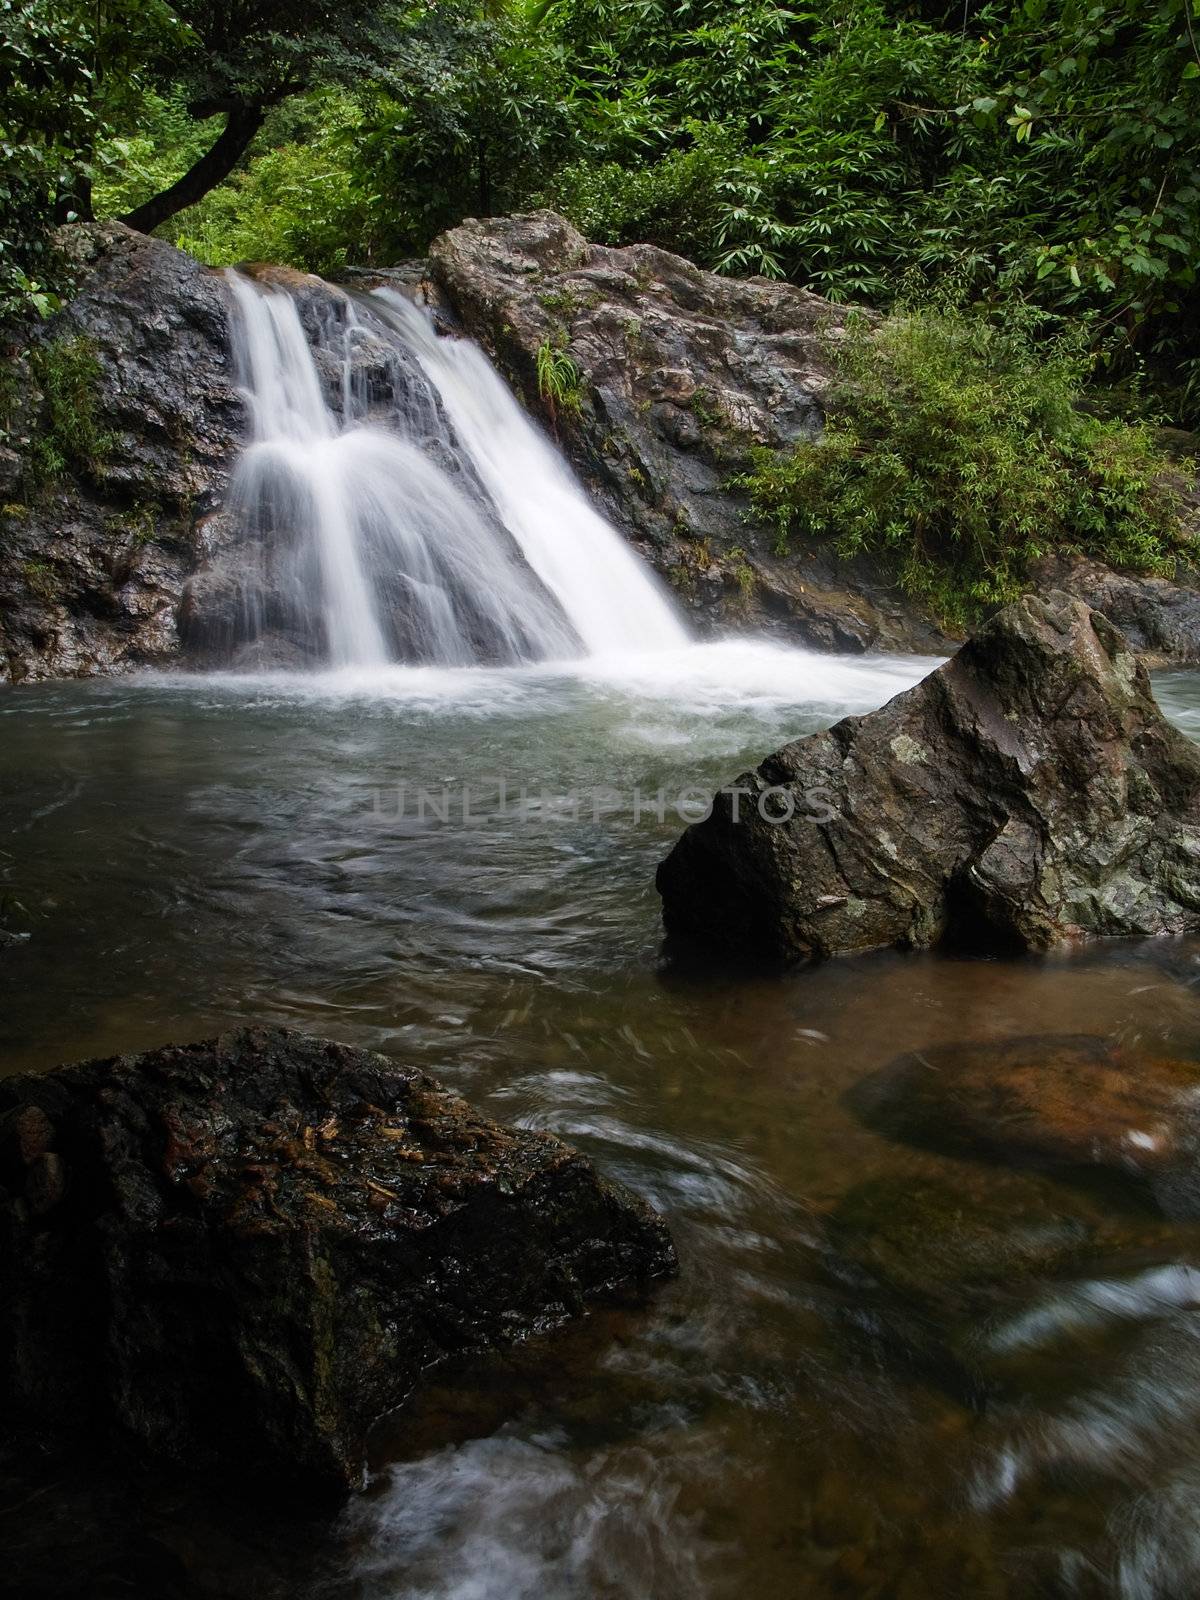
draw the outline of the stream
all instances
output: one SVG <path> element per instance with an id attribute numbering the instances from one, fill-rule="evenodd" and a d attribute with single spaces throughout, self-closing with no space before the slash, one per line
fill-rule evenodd
<path id="1" fill-rule="evenodd" d="M 683 1268 L 644 1311 L 609 1311 L 483 1370 L 446 1374 L 403 1419 L 379 1429 L 370 1490 L 332 1521 L 263 1516 L 156 1481 L 129 1500 L 87 1468 L 40 1484 L 38 1463 L 8 1464 L 0 1528 L 11 1593 L 118 1595 L 149 1571 L 151 1593 L 342 1600 L 670 1600 L 700 1597 L 1183 1597 L 1200 1589 L 1200 1231 L 1164 1223 L 1136 1193 L 932 1153 L 871 1132 L 844 1103 L 848 1089 L 903 1051 L 1025 1034 L 1086 1032 L 1193 1058 L 1200 1047 L 1200 940 L 1097 944 L 1051 958 L 992 960 L 884 953 L 775 977 L 693 971 L 664 955 L 653 870 L 683 825 L 678 812 L 786 740 L 882 703 L 930 669 L 929 660 L 840 658 L 733 641 L 509 668 L 367 667 L 306 674 L 155 676 L 32 686 L 0 696 L 0 923 L 24 935 L 0 957 L 2 1071 L 17 1072 L 204 1035 L 246 1020 L 287 1024 L 422 1064 L 497 1118 L 560 1133 L 667 1214 Z M 822 1218 L 873 1183 L 892 1196 L 922 1183 L 1003 1214 L 1026 1207 L 1109 1229 L 1122 1242 L 1121 1266 L 1094 1279 L 1014 1285 L 1010 1319 L 977 1327 L 938 1283 L 935 1250 L 911 1339 L 855 1274 L 831 1261 Z M 1163 709 L 1200 738 L 1200 674 L 1172 673 L 1156 680 Z M 957 1370 L 966 1340 L 989 1382 L 968 1393 Z"/>

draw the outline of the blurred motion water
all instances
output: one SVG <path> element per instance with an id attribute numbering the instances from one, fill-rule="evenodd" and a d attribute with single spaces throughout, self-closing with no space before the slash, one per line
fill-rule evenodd
<path id="1" fill-rule="evenodd" d="M 1072 1182 L 893 1143 L 857 1122 L 842 1096 L 902 1050 L 1037 1032 L 1084 1032 L 1195 1060 L 1200 944 L 1183 941 L 1089 947 L 1054 959 L 990 961 L 887 953 L 782 976 L 696 973 L 664 961 L 652 871 L 682 825 L 671 805 L 684 789 L 712 790 L 789 738 L 880 703 L 928 670 L 928 661 L 830 658 L 735 641 L 656 654 L 492 670 L 365 668 L 320 675 L 163 677 L 33 686 L 0 697 L 0 923 L 24 936 L 0 956 L 2 1070 L 18 1071 L 210 1033 L 244 1018 L 286 1023 L 418 1061 L 500 1118 L 559 1131 L 668 1213 L 684 1270 L 645 1312 L 608 1312 L 496 1366 L 445 1376 L 411 1413 L 380 1430 L 372 1489 L 331 1525 L 258 1524 L 149 1487 L 120 1525 L 120 1550 L 171 1554 L 170 1594 L 460 1600 L 705 1596 L 1024 1597 L 1035 1593 L 1171 1600 L 1200 1591 L 1195 1495 L 1200 1471 L 1200 1233 L 1162 1220 L 1145 1196 L 1117 1182 Z M 992 1286 L 871 1274 L 827 1222 L 867 1182 L 943 1186 L 962 1200 L 946 1229 L 965 1228 L 970 1206 L 1060 1216 L 1092 1240 L 1085 1260 Z M 64 1505 L 79 1529 L 96 1515 L 59 1488 L 0 1516 L 0 1539 L 27 1592 L 53 1552 L 64 1592 L 125 1593 L 94 1574 L 100 1539 L 64 1536 Z M 413 798 L 503 780 L 521 804 L 418 813 Z M 1184 726 L 1200 724 L 1200 679 L 1172 674 L 1163 699 Z M 602 789 L 617 797 L 598 815 L 569 797 Z"/>

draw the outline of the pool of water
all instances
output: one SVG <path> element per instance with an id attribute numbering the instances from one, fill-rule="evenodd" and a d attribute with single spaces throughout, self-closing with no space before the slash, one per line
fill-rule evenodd
<path id="1" fill-rule="evenodd" d="M 0 694 L 0 925 L 19 937 L 0 954 L 0 1071 L 15 1072 L 207 1034 L 243 1019 L 286 1023 L 420 1063 L 500 1118 L 561 1133 L 667 1213 L 684 1270 L 643 1312 L 604 1314 L 501 1365 L 451 1376 L 378 1440 L 371 1489 L 335 1522 L 292 1524 L 147 1490 L 118 1505 L 79 1481 L 21 1486 L 0 1512 L 0 1542 L 51 1590 L 101 1562 L 80 1592 L 130 1592 L 151 1547 L 173 1574 L 159 1593 L 497 1600 L 702 1596 L 1182 1596 L 1200 1588 L 1200 1307 L 1185 1271 L 1160 1295 L 1161 1273 L 1200 1265 L 1200 1240 L 1191 1226 L 1165 1227 L 1135 1198 L 900 1145 L 861 1124 L 846 1091 L 902 1051 L 1037 1032 L 1085 1032 L 1194 1057 L 1200 1044 L 1200 941 L 1099 945 L 1054 958 L 996 961 L 882 954 L 775 977 L 687 970 L 665 958 L 653 877 L 690 804 L 791 737 L 879 705 L 933 665 L 918 659 L 845 660 L 732 641 L 641 659 L 511 671 L 392 670 L 359 677 L 158 677 L 32 686 Z M 954 1372 L 879 1335 L 880 1308 L 853 1276 L 831 1271 L 824 1220 L 858 1185 L 931 1182 L 994 1208 L 1031 1206 L 1124 1230 L 1132 1288 L 1117 1311 L 1092 1287 L 1034 1297 L 993 1390 L 965 1393 Z M 1157 688 L 1168 714 L 1200 737 L 1200 676 L 1167 674 Z M 919 1340 L 953 1351 L 934 1296 Z"/>

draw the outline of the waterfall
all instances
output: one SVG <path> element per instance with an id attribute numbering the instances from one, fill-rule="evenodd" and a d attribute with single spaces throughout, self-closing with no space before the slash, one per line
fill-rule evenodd
<path id="1" fill-rule="evenodd" d="M 685 642 L 686 632 L 657 581 L 616 531 L 593 510 L 562 459 L 523 411 L 478 347 L 466 340 L 440 338 L 426 313 L 390 290 L 357 300 L 330 290 L 293 294 L 229 273 L 237 310 L 233 349 L 251 415 L 251 435 L 234 472 L 225 518 L 234 542 L 226 591 L 234 593 L 215 630 L 228 651 L 268 641 L 281 650 L 338 666 L 376 667 L 394 661 L 459 665 L 540 660 L 665 647 Z"/>
<path id="2" fill-rule="evenodd" d="M 381 288 L 373 295 L 386 309 L 389 322 L 408 343 L 439 394 L 458 437 L 529 565 L 560 603 L 589 655 L 685 644 L 687 635 L 669 600 L 619 533 L 590 506 L 562 457 L 526 415 L 478 345 L 472 341 L 439 338 L 430 319 L 395 290 Z"/>

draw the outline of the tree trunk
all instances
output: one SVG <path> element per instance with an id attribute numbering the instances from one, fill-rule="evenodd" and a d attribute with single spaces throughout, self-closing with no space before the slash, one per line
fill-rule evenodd
<path id="1" fill-rule="evenodd" d="M 229 174 L 248 147 L 265 120 L 266 107 L 256 104 L 232 108 L 228 113 L 225 127 L 213 145 L 182 177 L 169 187 L 120 218 L 127 226 L 149 234 L 168 219 L 197 202 Z"/>

